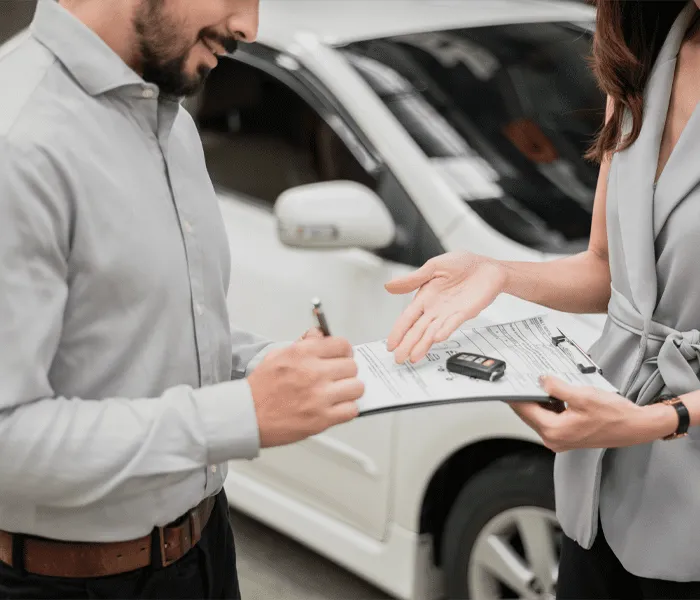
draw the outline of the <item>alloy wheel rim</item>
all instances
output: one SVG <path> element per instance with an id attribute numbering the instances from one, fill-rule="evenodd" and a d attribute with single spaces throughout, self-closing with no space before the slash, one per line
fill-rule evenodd
<path id="1" fill-rule="evenodd" d="M 469 596 L 476 600 L 491 600 L 511 598 L 519 598 L 525 600 L 555 600 L 561 542 L 561 531 L 554 512 L 540 507 L 518 507 L 504 511 L 489 521 L 479 534 L 472 550 L 467 570 Z"/>

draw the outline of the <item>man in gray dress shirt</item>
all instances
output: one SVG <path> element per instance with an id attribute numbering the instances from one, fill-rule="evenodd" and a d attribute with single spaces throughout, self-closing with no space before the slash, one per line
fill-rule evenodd
<path id="1" fill-rule="evenodd" d="M 253 41 L 257 31 L 259 0 L 40 0 L 29 37 L 0 59 L 0 499 L 0 597 L 238 597 L 235 558 L 223 486 L 229 460 L 256 458 L 260 448 L 292 443 L 354 418 L 363 389 L 348 341 L 311 334 L 292 344 L 274 346 L 252 335 L 230 330 L 225 298 L 229 289 L 229 247 L 195 124 L 178 100 L 196 91 L 221 53 L 233 51 L 237 41 Z"/>

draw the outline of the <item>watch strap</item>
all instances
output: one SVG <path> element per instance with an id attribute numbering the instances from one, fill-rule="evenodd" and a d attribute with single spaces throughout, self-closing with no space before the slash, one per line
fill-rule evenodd
<path id="1" fill-rule="evenodd" d="M 674 408 L 678 417 L 678 425 L 675 432 L 663 438 L 665 440 L 673 440 L 687 435 L 690 424 L 690 415 L 686 406 L 679 397 L 672 395 L 667 395 L 659 398 L 659 401 Z"/>

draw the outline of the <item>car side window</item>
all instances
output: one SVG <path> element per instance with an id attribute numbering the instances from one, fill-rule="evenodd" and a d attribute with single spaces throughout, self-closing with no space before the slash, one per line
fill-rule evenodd
<path id="1" fill-rule="evenodd" d="M 239 61 L 230 59 L 222 62 L 210 75 L 197 104 L 195 116 L 201 135 L 210 176 L 217 187 L 272 207 L 280 194 L 289 188 L 310 183 L 342 179 L 355 181 L 376 190 L 378 182 L 362 166 L 334 130 L 303 98 L 284 83 L 262 70 Z"/>

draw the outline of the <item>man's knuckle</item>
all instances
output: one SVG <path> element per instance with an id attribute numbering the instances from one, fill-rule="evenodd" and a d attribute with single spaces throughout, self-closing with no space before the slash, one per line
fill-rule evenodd
<path id="1" fill-rule="evenodd" d="M 320 382 L 316 381 L 309 385 L 305 386 L 305 392 L 308 396 L 310 400 L 314 406 L 318 406 L 323 400 L 327 396 L 325 388 Z"/>
<path id="2" fill-rule="evenodd" d="M 321 410 L 320 404 L 315 396 L 311 396 L 309 399 L 309 402 L 304 403 L 303 407 L 302 412 L 303 417 L 306 421 L 311 422 L 318 419 L 319 415 L 322 411 Z"/>
<path id="3" fill-rule="evenodd" d="M 288 348 L 284 354 L 284 362 L 289 365 L 290 364 L 294 364 L 300 361 L 304 355 L 304 348 L 307 342 L 300 342 Z"/>
<path id="4" fill-rule="evenodd" d="M 339 339 L 336 343 L 335 347 L 337 352 L 341 356 L 349 356 L 352 352 L 352 347 L 351 343 L 347 340 L 343 339 Z"/>
<path id="5" fill-rule="evenodd" d="M 288 379 L 292 369 L 285 356 L 280 358 L 280 359 L 275 361 L 274 368 L 274 378 L 284 381 Z"/>
<path id="6" fill-rule="evenodd" d="M 309 361 L 304 361 L 296 367 L 299 379 L 303 382 L 309 385 L 312 385 L 319 381 L 320 377 L 318 369 Z"/>

